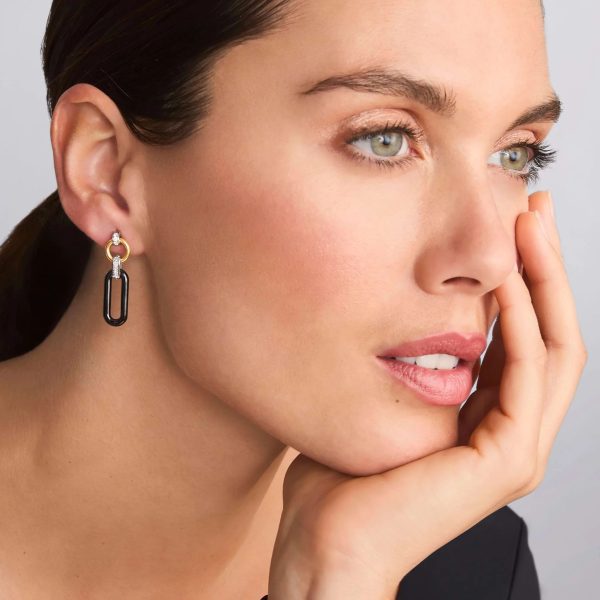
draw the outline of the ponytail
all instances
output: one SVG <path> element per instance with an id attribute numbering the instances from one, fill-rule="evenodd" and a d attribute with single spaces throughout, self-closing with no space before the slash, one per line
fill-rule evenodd
<path id="1" fill-rule="evenodd" d="M 71 302 L 80 283 L 92 248 L 92 240 L 77 228 L 64 212 L 56 190 L 17 224 L 0 247 L 0 362 L 28 352 L 45 339 L 55 326 Z"/>
<path id="2" fill-rule="evenodd" d="M 48 110 L 51 117 L 61 93 L 80 82 L 95 86 L 114 101 L 131 132 L 143 143 L 166 146 L 187 138 L 199 129 L 211 106 L 211 67 L 228 48 L 279 29 L 302 5 L 290 0 L 221 0 L 206 3 L 193 0 L 130 0 L 124 3 L 113 0 L 52 0 L 42 46 L 42 58 Z M 0 362 L 32 350 L 51 332 L 71 302 L 80 283 L 94 243 L 71 222 L 64 212 L 56 190 L 19 222 L 0 248 Z"/>

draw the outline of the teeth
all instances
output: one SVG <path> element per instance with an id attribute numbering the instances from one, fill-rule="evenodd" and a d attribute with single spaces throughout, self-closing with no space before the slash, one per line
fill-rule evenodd
<path id="1" fill-rule="evenodd" d="M 445 354 L 430 354 L 414 357 L 393 357 L 395 360 L 417 365 L 423 367 L 431 369 L 455 369 L 460 359 L 456 356 Z"/>

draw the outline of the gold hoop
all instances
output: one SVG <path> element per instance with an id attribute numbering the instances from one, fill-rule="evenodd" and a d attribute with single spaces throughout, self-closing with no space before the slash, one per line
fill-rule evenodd
<path id="1" fill-rule="evenodd" d="M 130 252 L 130 247 L 127 241 L 122 237 L 120 237 L 120 244 L 124 245 L 125 249 L 125 254 L 121 258 L 121 263 L 125 262 L 129 256 Z M 112 237 L 106 244 L 105 249 L 108 260 L 112 263 L 114 257 L 111 252 L 110 249 L 113 244 Z"/>

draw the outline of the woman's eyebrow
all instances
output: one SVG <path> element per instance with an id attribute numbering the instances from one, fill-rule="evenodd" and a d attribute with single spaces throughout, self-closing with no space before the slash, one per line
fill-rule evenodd
<path id="1" fill-rule="evenodd" d="M 348 88 L 355 91 L 376 93 L 380 94 L 405 97 L 421 104 L 431 111 L 444 116 L 451 117 L 456 113 L 456 93 L 442 85 L 419 79 L 401 71 L 394 69 L 376 67 L 349 73 L 333 75 L 319 81 L 298 93 L 305 96 L 340 88 Z M 547 99 L 523 112 L 510 126 L 507 131 L 529 123 L 545 121 L 550 122 L 557 122 L 562 111 L 562 104 L 555 92 L 551 91 Z"/>

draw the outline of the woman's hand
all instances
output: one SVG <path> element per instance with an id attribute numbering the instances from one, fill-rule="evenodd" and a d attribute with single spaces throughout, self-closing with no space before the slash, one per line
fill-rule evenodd
<path id="1" fill-rule="evenodd" d="M 514 270 L 494 292 L 499 305 L 499 316 L 480 371 L 477 388 L 459 413 L 459 444 L 374 476 L 352 477 L 336 472 L 301 454 L 291 463 L 284 480 L 283 512 L 271 562 L 268 600 L 378 600 L 392 600 L 404 575 L 425 558 L 499 508 L 533 491 L 542 481 L 552 445 L 575 392 L 588 356 L 578 326 L 575 304 L 563 264 L 558 233 L 551 214 L 551 200 L 547 192 L 537 192 L 530 197 L 529 211 L 518 216 L 515 241 L 527 275 Z M 550 236 L 547 241 L 533 211 L 540 210 Z"/>

